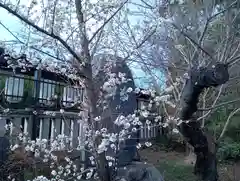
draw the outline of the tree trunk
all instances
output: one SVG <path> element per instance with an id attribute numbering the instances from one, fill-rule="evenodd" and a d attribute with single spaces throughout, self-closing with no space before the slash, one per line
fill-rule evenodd
<path id="1" fill-rule="evenodd" d="M 213 139 L 202 130 L 200 122 L 194 121 L 192 121 L 188 123 L 183 123 L 181 124 L 179 129 L 182 134 L 186 139 L 190 145 L 194 147 L 194 153 L 195 153 L 197 157 L 194 169 L 194 173 L 197 175 L 201 176 L 201 179 L 205 181 L 217 181 L 218 179 L 217 166 L 216 151 L 215 144 L 213 141 Z"/>
<path id="2" fill-rule="evenodd" d="M 184 121 L 191 120 L 189 123 L 184 122 L 179 125 L 179 129 L 182 134 L 186 139 L 190 145 L 194 146 L 194 151 L 197 157 L 195 165 L 195 174 L 200 175 L 204 181 L 217 181 L 218 179 L 217 167 L 216 148 L 215 142 L 213 138 L 209 135 L 204 132 L 199 121 L 194 120 L 193 115 L 197 110 L 197 105 L 199 101 L 199 97 L 205 88 L 214 87 L 221 85 L 225 83 L 229 80 L 228 65 L 220 63 L 216 63 L 215 66 L 207 67 L 195 68 L 191 69 L 189 73 L 191 79 L 187 79 L 182 95 L 181 100 L 181 104 L 180 119 Z"/>
<path id="3" fill-rule="evenodd" d="M 89 64 L 85 66 L 84 70 L 84 74 L 87 78 L 85 83 L 86 85 L 86 93 L 87 103 L 89 106 L 89 116 L 90 124 L 92 124 L 94 128 L 92 129 L 96 130 L 100 129 L 100 125 L 98 125 L 102 123 L 97 122 L 93 122 L 94 118 L 98 116 L 97 103 L 97 98 L 93 79 L 92 74 L 92 69 L 91 64 Z M 97 171 L 99 175 L 101 181 L 109 181 L 111 180 L 109 166 L 108 168 L 108 163 L 105 156 L 105 152 L 104 152 L 100 154 L 99 153 L 97 160 Z M 99 137 L 95 142 L 96 145 L 95 148 L 101 143 L 101 137 Z"/>
<path id="4" fill-rule="evenodd" d="M 99 130 L 100 126 L 98 122 L 93 122 L 95 117 L 99 116 L 97 106 L 98 94 L 96 94 L 96 90 L 94 84 L 92 68 L 92 60 L 89 49 L 89 41 L 87 37 L 86 28 L 84 20 L 84 16 L 82 10 L 82 1 L 80 0 L 75 0 L 75 3 L 77 16 L 79 27 L 81 31 L 81 57 L 83 57 L 83 60 L 85 64 L 82 71 L 86 78 L 85 80 L 86 92 L 86 101 L 88 105 L 89 111 L 89 121 L 92 126 L 93 124 L 93 131 Z M 110 181 L 110 175 L 109 170 L 108 163 L 105 156 L 105 152 L 104 152 L 100 154 L 94 153 L 98 156 L 97 161 L 97 171 L 99 175 L 101 181 Z M 100 137 L 96 139 L 98 140 L 94 140 L 95 146 L 96 149 L 100 143 L 102 138 Z M 80 63 L 84 63 L 82 62 L 77 62 Z"/>

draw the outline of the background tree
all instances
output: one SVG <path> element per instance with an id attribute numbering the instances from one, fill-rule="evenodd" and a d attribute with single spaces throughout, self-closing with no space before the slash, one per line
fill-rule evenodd
<path id="1" fill-rule="evenodd" d="M 170 53 L 168 55 L 168 69 L 166 69 L 167 84 L 170 85 L 172 93 L 172 100 L 175 104 L 177 109 L 180 108 L 179 103 L 184 85 L 182 82 L 187 69 L 197 68 L 203 66 L 210 66 L 215 65 L 216 62 L 226 62 L 237 63 L 238 59 L 237 48 L 239 44 L 233 27 L 238 16 L 238 5 L 236 1 L 225 3 L 217 3 L 209 1 L 194 2 L 178 1 L 171 1 L 170 3 L 166 1 L 161 5 L 165 7 L 165 13 L 159 13 L 160 17 L 168 18 L 170 20 L 164 22 L 169 28 L 168 45 Z M 203 106 L 202 113 L 201 111 L 196 114 L 198 120 L 202 122 L 202 127 L 204 127 L 206 122 L 211 122 L 211 114 L 213 109 L 218 101 L 224 86 L 224 88 L 228 90 L 232 88 L 227 88 L 231 81 L 226 85 L 216 89 L 206 89 L 200 100 L 199 106 Z M 213 153 L 217 150 L 213 146 L 216 138 L 212 138 L 206 134 L 209 143 L 209 149 L 213 149 Z M 177 112 L 170 111 L 167 108 L 166 113 L 169 117 L 170 122 L 175 120 L 170 116 L 178 116 Z M 233 75 L 230 67 L 230 76 L 233 77 Z M 226 120 L 224 122 L 229 122 L 230 118 Z M 208 169 L 209 163 L 204 169 Z M 229 124 L 225 123 L 225 128 Z M 235 114 L 237 109 L 232 112 Z M 224 135 L 223 131 L 220 138 Z M 216 172 L 213 169 L 211 173 Z M 239 100 L 233 100 L 234 102 Z M 207 110 L 206 107 L 210 107 Z"/>

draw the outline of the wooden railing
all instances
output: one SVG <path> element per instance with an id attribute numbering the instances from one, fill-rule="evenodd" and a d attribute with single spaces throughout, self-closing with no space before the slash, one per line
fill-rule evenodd
<path id="1" fill-rule="evenodd" d="M 84 116 L 85 114 L 84 110 L 81 110 L 81 105 L 84 100 L 84 90 L 78 83 L 78 81 L 72 80 L 64 76 L 45 71 L 38 70 L 33 68 L 21 73 L 21 69 L 16 69 L 14 74 L 12 68 L 0 67 L 0 127 L 1 125 L 0 136 L 7 135 L 12 143 L 16 142 L 20 133 L 33 140 L 40 139 L 47 139 L 51 147 L 51 141 L 55 139 L 60 135 L 67 137 L 65 145 L 66 145 L 66 150 L 70 148 L 80 150 L 84 148 L 85 136 L 85 124 L 80 120 L 79 113 L 82 112 Z M 5 130 L 6 124 L 9 129 L 8 131 Z M 64 109 L 64 113 L 60 111 Z"/>

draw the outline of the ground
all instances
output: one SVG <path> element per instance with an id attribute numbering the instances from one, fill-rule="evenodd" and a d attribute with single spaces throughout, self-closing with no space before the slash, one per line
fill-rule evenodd
<path id="1" fill-rule="evenodd" d="M 170 152 L 164 151 L 159 148 L 154 147 L 152 148 L 148 148 L 140 151 L 141 160 L 142 159 L 146 161 L 146 162 L 154 164 L 161 172 L 163 175 L 165 179 L 165 181 L 198 181 L 198 180 L 193 173 L 194 160 L 194 156 L 187 156 L 183 153 L 176 152 L 172 151 Z M 220 164 L 219 167 L 219 176 L 220 176 L 219 180 L 222 181 L 240 181 L 240 164 Z"/>

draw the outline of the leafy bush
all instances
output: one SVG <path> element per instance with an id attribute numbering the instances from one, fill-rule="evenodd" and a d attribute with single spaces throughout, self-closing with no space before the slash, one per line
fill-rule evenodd
<path id="1" fill-rule="evenodd" d="M 240 142 L 236 142 L 231 139 L 232 138 L 226 137 L 220 144 L 220 146 L 218 150 L 218 153 L 217 153 L 220 160 L 239 160 L 240 158 Z"/>
<path id="2" fill-rule="evenodd" d="M 240 159 L 240 127 L 239 114 L 236 114 L 236 115 L 232 117 L 231 121 L 224 135 L 223 139 L 219 145 L 218 151 L 217 155 L 221 161 L 226 160 L 236 160 Z M 207 125 L 208 130 L 213 133 L 213 134 L 217 140 L 218 139 L 222 131 L 228 117 L 230 113 L 237 105 L 230 105 L 232 106 L 224 107 L 215 111 L 209 119 L 210 124 Z"/>

